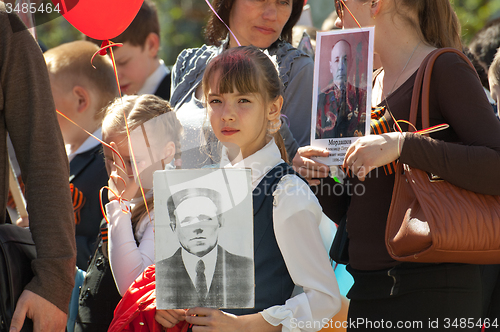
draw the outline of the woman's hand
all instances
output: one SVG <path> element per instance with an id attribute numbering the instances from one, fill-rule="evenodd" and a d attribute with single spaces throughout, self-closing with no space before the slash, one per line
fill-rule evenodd
<path id="1" fill-rule="evenodd" d="M 364 181 L 365 177 L 371 170 L 390 163 L 399 158 L 402 148 L 404 140 L 404 133 L 393 132 L 391 133 L 376 135 L 370 135 L 361 137 L 352 144 L 348 149 L 345 156 L 343 166 L 345 168 L 350 168 L 353 174 L 357 176 L 359 180 Z"/>
<path id="2" fill-rule="evenodd" d="M 311 146 L 306 146 L 298 149 L 296 154 L 292 161 L 293 169 L 308 181 L 310 185 L 320 185 L 320 180 L 315 180 L 312 178 L 326 178 L 329 174 L 329 166 L 311 159 L 313 157 L 328 157 L 328 151 L 323 149 Z"/>
<path id="3" fill-rule="evenodd" d="M 184 321 L 186 318 L 186 311 L 183 309 L 172 309 L 168 310 L 157 310 L 155 316 L 155 320 L 164 327 L 167 328 L 171 328 L 181 321 Z"/>

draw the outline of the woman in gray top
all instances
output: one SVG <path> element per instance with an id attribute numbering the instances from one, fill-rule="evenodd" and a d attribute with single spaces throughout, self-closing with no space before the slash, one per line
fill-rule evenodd
<path id="1" fill-rule="evenodd" d="M 283 125 L 280 131 L 285 141 L 289 158 L 293 159 L 299 146 L 309 145 L 311 115 L 313 75 L 314 66 L 312 58 L 291 46 L 292 28 L 299 18 L 302 11 L 303 0 L 266 0 L 257 2 L 250 0 L 214 0 L 213 6 L 221 18 L 231 29 L 233 36 L 215 14 L 211 14 L 206 30 L 206 37 L 209 44 L 199 48 L 187 49 L 181 52 L 172 70 L 172 83 L 170 103 L 175 108 L 178 118 L 184 126 L 185 136 L 183 143 L 182 168 L 198 167 L 212 162 L 199 153 L 199 147 L 206 144 L 204 134 L 199 132 L 202 127 L 206 133 L 209 127 L 201 100 L 201 80 L 207 64 L 225 49 L 241 45 L 253 45 L 268 51 L 271 56 L 276 56 L 280 77 L 284 87 L 284 103 L 282 111 L 290 127 Z"/>

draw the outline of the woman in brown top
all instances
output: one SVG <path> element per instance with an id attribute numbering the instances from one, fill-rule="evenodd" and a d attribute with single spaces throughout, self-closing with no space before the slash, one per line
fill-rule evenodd
<path id="1" fill-rule="evenodd" d="M 402 162 L 437 175 L 458 186 L 481 193 L 500 195 L 500 123 L 495 117 L 473 69 L 456 54 L 446 53 L 438 58 L 433 70 L 430 99 L 430 125 L 447 123 L 451 128 L 432 134 L 430 138 L 412 133 L 391 133 L 362 137 L 348 149 L 344 163 L 355 175 L 346 182 L 345 192 L 352 195 L 349 208 L 347 228 L 350 241 L 349 249 L 350 263 L 348 269 L 356 281 L 348 295 L 351 299 L 349 312 L 350 322 L 358 322 L 349 327 L 356 330 L 413 329 L 420 331 L 438 329 L 479 330 L 481 314 L 481 286 L 478 266 L 462 264 L 437 264 L 401 263 L 392 259 L 387 252 L 384 241 L 385 228 L 394 184 L 394 173 L 382 167 L 398 159 Z M 373 81 L 372 106 L 387 106 L 396 119 L 408 120 L 413 85 L 417 71 L 423 59 L 436 48 L 447 47 L 461 48 L 459 22 L 448 0 L 336 0 L 339 27 L 357 28 L 354 16 L 362 26 L 375 26 L 375 52 L 383 64 Z M 340 216 L 346 209 L 340 196 L 330 199 Z M 384 116 L 392 128 L 391 116 L 386 112 Z"/>

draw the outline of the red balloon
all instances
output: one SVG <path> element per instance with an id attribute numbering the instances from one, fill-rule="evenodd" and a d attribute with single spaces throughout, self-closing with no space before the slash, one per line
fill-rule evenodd
<path id="1" fill-rule="evenodd" d="M 66 19 L 70 23 L 77 29 L 84 34 L 92 38 L 99 40 L 104 40 L 111 39 L 121 34 L 130 24 L 137 14 L 144 0 L 52 0 L 54 6 L 59 5 L 60 12 Z"/>

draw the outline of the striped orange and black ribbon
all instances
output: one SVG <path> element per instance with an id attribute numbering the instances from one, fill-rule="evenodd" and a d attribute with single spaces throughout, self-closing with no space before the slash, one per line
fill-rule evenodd
<path id="1" fill-rule="evenodd" d="M 83 194 L 79 189 L 75 187 L 73 183 L 70 183 L 70 187 L 72 199 L 75 218 L 75 223 L 78 224 L 81 222 L 80 212 L 84 205 L 86 201 L 86 200 Z"/>
<path id="2" fill-rule="evenodd" d="M 381 107 L 372 107 L 371 117 L 371 121 L 370 125 L 373 134 L 382 134 L 392 132 L 390 124 L 384 116 L 386 112 L 386 107 L 385 106 Z M 396 161 L 395 161 L 383 166 L 384 171 L 386 175 L 393 174 L 396 169 Z"/>
<path id="3" fill-rule="evenodd" d="M 109 241 L 108 240 L 108 228 L 106 223 L 105 225 L 100 228 L 102 241 L 105 242 Z"/>

